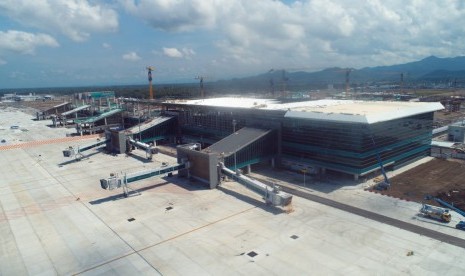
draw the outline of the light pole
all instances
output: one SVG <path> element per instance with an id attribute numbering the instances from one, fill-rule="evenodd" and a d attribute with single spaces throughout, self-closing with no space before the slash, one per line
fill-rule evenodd
<path id="1" fill-rule="evenodd" d="M 235 149 L 234 152 L 234 168 L 235 174 L 237 170 L 237 166 L 236 155 L 237 149 Z M 233 130 L 233 134 L 235 134 L 236 120 L 234 119 L 232 120 Z"/>
<path id="2" fill-rule="evenodd" d="M 139 112 L 139 125 L 138 123 L 139 129 L 139 141 L 142 142 L 141 137 L 141 125 L 140 127 L 141 121 L 141 115 Z"/>

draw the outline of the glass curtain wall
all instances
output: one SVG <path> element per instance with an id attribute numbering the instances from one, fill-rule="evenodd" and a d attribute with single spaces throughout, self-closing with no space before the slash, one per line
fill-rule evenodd
<path id="1" fill-rule="evenodd" d="M 176 132 L 177 123 L 175 119 L 173 118 L 146 130 L 141 132 L 141 138 L 142 142 L 156 141 L 161 140 L 168 140 L 174 136 Z M 134 136 L 135 138 L 139 138 L 139 134 L 135 134 Z"/>
<path id="2" fill-rule="evenodd" d="M 234 169 L 235 164 L 237 168 L 241 168 L 250 164 L 255 164 L 265 160 L 267 160 L 277 154 L 277 131 L 272 131 L 272 132 L 243 148 L 239 149 L 236 153 L 236 160 L 234 160 L 234 154 L 225 157 L 224 163 L 229 169 Z"/>
<path id="3" fill-rule="evenodd" d="M 318 120 L 310 120 L 286 118 L 283 123 L 282 136 L 282 154 L 297 160 L 306 161 L 326 168 L 353 174 L 363 174 L 379 167 L 377 156 L 379 154 L 383 164 L 402 163 L 419 156 L 425 156 L 429 154 L 432 132 L 433 112 L 399 119 L 371 124 L 333 122 Z"/>

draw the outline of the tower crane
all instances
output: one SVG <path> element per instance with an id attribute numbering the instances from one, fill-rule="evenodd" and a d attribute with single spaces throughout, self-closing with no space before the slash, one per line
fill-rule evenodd
<path id="1" fill-rule="evenodd" d="M 280 71 L 281 73 L 281 96 L 284 96 L 285 93 L 287 88 L 287 85 L 290 79 L 286 75 L 286 69 L 282 69 L 276 70 L 272 68 L 266 73 L 270 74 L 270 79 L 269 81 L 271 93 L 273 98 L 275 97 L 275 83 L 274 79 L 275 71 L 277 75 Z"/>
<path id="2" fill-rule="evenodd" d="M 269 81 L 270 87 L 272 98 L 275 98 L 275 94 L 274 79 L 273 75 L 274 69 L 270 69 L 268 72 L 269 75 L 270 73 L 270 79 Z"/>
<path id="3" fill-rule="evenodd" d="M 404 73 L 401 73 L 400 76 L 400 93 L 403 94 L 404 78 Z"/>
<path id="4" fill-rule="evenodd" d="M 346 68 L 345 75 L 345 91 L 346 95 L 348 95 L 350 88 L 350 74 L 352 70 L 353 69 L 348 68 L 347 70 Z"/>
<path id="5" fill-rule="evenodd" d="M 344 68 L 335 68 L 337 69 L 333 72 L 340 73 L 344 73 L 345 75 L 345 94 L 346 96 L 350 95 L 348 94 L 350 90 L 350 75 L 353 70 L 354 72 L 354 69 L 350 68 L 342 69 Z"/>
<path id="6" fill-rule="evenodd" d="M 199 79 L 200 95 L 201 98 L 204 98 L 205 94 L 204 96 L 204 83 L 203 85 L 204 77 L 202 76 L 198 76 L 196 77 L 195 78 L 195 79 Z"/>
<path id="7" fill-rule="evenodd" d="M 149 98 L 151 101 L 154 97 L 154 95 L 152 85 L 152 70 L 153 72 L 155 68 L 151 66 L 147 66 L 146 69 L 148 72 L 149 89 Z"/>
<path id="8" fill-rule="evenodd" d="M 283 69 L 282 72 L 282 91 L 283 97 L 286 92 L 287 86 L 289 79 L 286 75 L 286 70 Z"/>

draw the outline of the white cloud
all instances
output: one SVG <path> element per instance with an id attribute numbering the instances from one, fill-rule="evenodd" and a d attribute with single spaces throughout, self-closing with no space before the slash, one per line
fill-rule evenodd
<path id="1" fill-rule="evenodd" d="M 183 57 L 183 53 L 181 52 L 176 48 L 165 48 L 164 46 L 163 50 L 163 54 L 166 56 L 174 58 L 181 58 Z"/>
<path id="2" fill-rule="evenodd" d="M 182 58 L 191 59 L 196 53 L 193 49 L 185 47 L 180 50 L 176 48 L 168 48 L 164 47 L 163 50 L 163 54 L 168 57 L 175 58 Z M 156 50 L 155 53 L 157 53 Z"/>
<path id="3" fill-rule="evenodd" d="M 189 31 L 201 27 L 211 28 L 215 26 L 216 17 L 218 13 L 218 3 L 223 1 L 209 0 L 179 0 L 175 1 L 163 0 L 120 0 L 121 3 L 128 12 L 141 18 L 150 23 L 156 29 L 171 31 Z M 223 4 L 227 6 L 227 2 Z"/>
<path id="4" fill-rule="evenodd" d="M 48 47 L 58 47 L 59 45 L 55 39 L 49 35 L 40 33 L 36 34 L 13 30 L 9 30 L 5 32 L 0 31 L 0 51 L 5 50 L 19 53 L 24 54 L 34 54 L 37 47 L 45 46 Z"/>
<path id="5" fill-rule="evenodd" d="M 110 49 L 113 47 L 111 45 L 107 43 L 103 43 L 102 46 L 102 47 L 106 49 Z"/>
<path id="6" fill-rule="evenodd" d="M 141 57 L 135 52 L 130 52 L 125 54 L 121 57 L 125 60 L 130 61 L 137 61 L 141 59 Z"/>
<path id="7" fill-rule="evenodd" d="M 170 32 L 195 32 L 201 38 L 203 33 L 215 38 L 214 43 L 226 59 L 226 63 L 235 62 L 265 68 L 271 65 L 299 67 L 310 65 L 316 69 L 337 65 L 358 67 L 412 61 L 429 55 L 450 56 L 461 55 L 465 46 L 465 7 L 461 2 L 453 0 L 435 1 L 408 1 L 394 0 L 390 1 L 372 0 L 306 0 L 290 2 L 266 0 L 179 0 L 175 1 L 159 0 L 119 0 L 123 7 L 130 13 L 140 18 L 158 30 Z M 174 56 L 187 56 L 181 49 Z M 216 61 L 223 60 L 217 56 Z"/>
<path id="8" fill-rule="evenodd" d="M 195 55 L 195 51 L 193 49 L 187 48 L 182 48 L 182 50 L 183 54 L 187 57 L 190 57 Z"/>
<path id="9" fill-rule="evenodd" d="M 118 20 L 117 13 L 112 9 L 102 4 L 96 4 L 96 1 L 84 0 L 40 0 L 35 1 L 27 0 L 0 0 L 0 13 L 16 21 L 25 26 L 46 30 L 50 32 L 60 32 L 75 41 L 83 41 L 89 38 L 92 33 L 115 31 L 118 27 Z"/>
<path id="10" fill-rule="evenodd" d="M 8 63 L 4 60 L 0 58 L 0 65 L 4 65 Z"/>

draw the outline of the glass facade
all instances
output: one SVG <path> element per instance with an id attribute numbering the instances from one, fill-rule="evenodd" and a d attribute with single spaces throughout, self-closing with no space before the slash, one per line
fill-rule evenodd
<path id="1" fill-rule="evenodd" d="M 380 168 L 377 155 L 385 166 L 398 166 L 429 154 L 432 134 L 434 112 L 430 112 L 371 124 L 285 117 L 286 110 L 246 109 L 227 107 L 173 105 L 172 108 L 178 112 L 179 135 L 205 143 L 211 144 L 224 138 L 232 133 L 234 128 L 233 119 L 236 123 L 235 128 L 237 130 L 245 126 L 276 130 L 276 140 L 273 145 L 268 145 L 268 140 L 264 149 L 270 149 L 268 154 L 261 149 L 253 152 L 258 152 L 264 156 L 272 154 L 276 156 L 313 166 L 355 175 L 363 175 Z M 242 158 L 238 162 L 243 163 L 256 155 Z M 229 166 L 231 161 L 227 160 Z"/>
<path id="2" fill-rule="evenodd" d="M 283 111 L 275 112 L 271 111 L 266 112 L 262 110 L 249 110 L 251 109 L 240 110 L 233 108 L 194 107 L 184 107 L 181 113 L 179 111 L 179 123 L 182 136 L 189 136 L 191 139 L 197 137 L 197 142 L 202 143 L 207 143 L 211 144 L 216 142 L 233 133 L 233 131 L 246 126 L 269 129 L 274 129 L 279 128 L 279 123 L 284 115 Z"/>
<path id="3" fill-rule="evenodd" d="M 277 154 L 277 131 L 273 131 L 267 135 L 240 149 L 236 152 L 236 160 L 234 160 L 234 153 L 224 158 L 224 163 L 228 168 L 233 169 L 235 165 L 237 168 L 241 168 L 251 164 L 259 163 L 260 162 L 271 159 L 273 157 Z"/>
<path id="4" fill-rule="evenodd" d="M 169 140 L 175 137 L 177 126 L 177 120 L 174 118 L 172 118 L 148 129 L 141 131 L 140 135 L 135 133 L 133 136 L 134 138 L 140 140 L 145 143 L 150 142 L 164 140 Z M 132 119 L 132 123 L 135 124 L 139 123 L 138 118 Z M 128 119 L 125 120 L 128 121 Z"/>
<path id="5" fill-rule="evenodd" d="M 379 155 L 384 165 L 403 163 L 420 156 L 425 156 L 429 154 L 432 135 L 433 112 L 372 124 L 333 122 L 328 121 L 288 118 L 283 122 L 282 133 L 282 154 L 288 158 L 310 163 L 322 167 L 352 174 L 362 175 L 380 167 L 377 157 Z"/>

